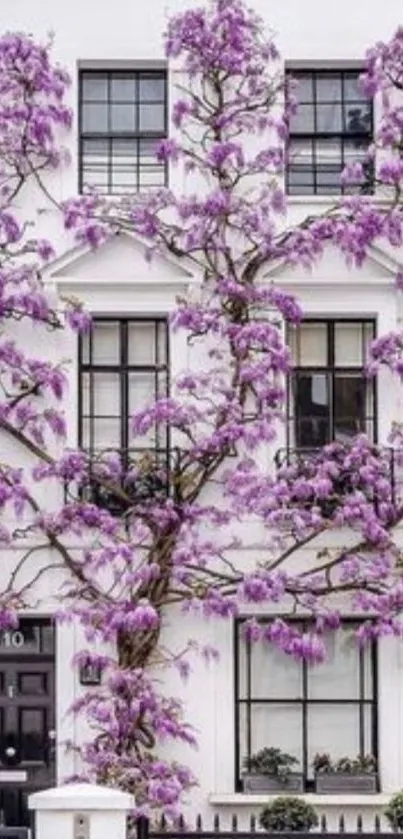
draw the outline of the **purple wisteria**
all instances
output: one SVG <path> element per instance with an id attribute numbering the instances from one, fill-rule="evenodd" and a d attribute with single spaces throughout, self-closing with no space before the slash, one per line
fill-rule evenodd
<path id="1" fill-rule="evenodd" d="M 396 248 L 402 244 L 402 119 L 403 34 L 369 51 L 363 83 L 367 96 L 382 96 L 384 114 L 367 163 L 388 199 L 379 205 L 369 195 L 351 194 L 325 215 L 309 218 L 293 230 L 286 227 L 286 203 L 282 186 L 287 128 L 298 94 L 285 83 L 279 53 L 259 18 L 239 0 L 212 0 L 204 8 L 187 10 L 171 19 L 165 37 L 167 58 L 187 71 L 189 83 L 173 101 L 175 136 L 160 142 L 156 156 L 204 185 L 183 195 L 164 188 L 146 195 L 109 199 L 92 192 L 71 199 L 58 209 L 68 236 L 95 249 L 122 228 L 146 240 L 148 257 L 165 252 L 194 266 L 202 277 L 197 295 L 179 301 L 170 321 L 172 335 L 183 330 L 194 353 L 206 350 L 204 369 L 184 369 L 172 384 L 171 392 L 130 417 L 131 442 L 169 428 L 176 445 L 161 464 L 150 446 L 147 457 L 129 464 L 121 452 L 99 452 L 96 458 L 66 445 L 67 367 L 26 349 L 20 324 L 39 333 L 68 330 L 83 334 L 91 328 L 91 319 L 77 301 L 55 301 L 42 282 L 43 265 L 53 257 L 52 243 L 34 238 L 14 206 L 30 180 L 46 200 L 52 200 L 44 180 L 51 169 L 68 164 L 62 134 L 71 126 L 71 113 L 64 103 L 69 76 L 52 64 L 50 45 L 37 45 L 28 36 L 8 34 L 0 38 L 0 428 L 12 447 L 0 466 L 0 543 L 21 545 L 19 566 L 0 591 L 0 627 L 15 626 L 19 612 L 32 607 L 31 589 L 49 567 L 33 557 L 36 549 L 51 548 L 49 566 L 62 569 L 59 619 L 81 623 L 87 644 L 73 663 L 100 667 L 103 681 L 80 696 L 72 712 L 85 715 L 92 737 L 80 746 L 80 776 L 134 792 L 140 814 L 161 811 L 174 822 L 185 794 L 197 782 L 185 765 L 169 759 L 169 742 L 194 747 L 195 736 L 178 699 L 166 696 L 156 670 L 175 667 L 186 677 L 192 654 L 214 660 L 216 651 L 187 637 L 181 650 L 168 651 L 161 641 L 162 622 L 170 607 L 211 619 L 229 620 L 248 611 L 244 631 L 251 642 L 276 645 L 284 654 L 318 664 L 325 658 L 325 634 L 339 630 L 343 612 L 357 614 L 357 643 L 390 634 L 402 637 L 403 588 L 395 532 L 403 517 L 399 425 L 392 430 L 394 453 L 379 450 L 362 434 L 348 443 L 333 442 L 316 453 L 269 463 L 261 450 L 274 452 L 284 414 L 291 354 L 284 340 L 284 324 L 298 324 L 304 315 L 294 297 L 262 280 L 263 269 L 272 262 L 311 267 L 332 241 L 352 264 L 362 266 L 374 242 Z M 382 366 L 403 377 L 403 336 L 395 333 L 376 339 L 366 373 L 374 377 Z M 252 568 L 234 561 L 242 552 L 241 528 L 259 527 L 259 557 Z M 365 169 L 355 163 L 342 174 L 345 184 L 365 181 Z M 350 536 L 318 549 L 317 537 L 342 530 Z M 300 613 L 310 618 L 310 628 L 301 631 L 289 618 Z M 32 580 L 18 585 L 18 572 L 26 565 Z M 309 561 L 297 562 L 301 547 L 309 547 Z M 382 161 L 377 169 L 376 149 L 382 148 Z M 265 612 L 273 617 L 263 623 L 256 618 Z"/>

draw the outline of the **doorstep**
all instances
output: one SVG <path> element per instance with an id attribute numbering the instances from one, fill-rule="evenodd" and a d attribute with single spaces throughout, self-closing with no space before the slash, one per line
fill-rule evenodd
<path id="1" fill-rule="evenodd" d="M 359 794 L 323 794 L 308 793 L 304 794 L 298 794 L 298 797 L 318 807 L 366 807 L 382 807 L 388 804 L 393 793 Z M 279 794 L 246 794 L 242 793 L 222 794 L 217 793 L 209 795 L 209 804 L 216 806 L 226 806 L 233 807 L 246 806 L 250 807 L 261 806 L 266 804 L 275 798 L 279 797 Z"/>

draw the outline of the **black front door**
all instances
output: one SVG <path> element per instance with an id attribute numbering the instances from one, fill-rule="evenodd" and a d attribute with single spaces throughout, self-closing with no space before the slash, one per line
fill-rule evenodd
<path id="1" fill-rule="evenodd" d="M 55 785 L 55 630 L 48 620 L 21 620 L 18 629 L 0 632 L 0 816 L 6 826 L 29 825 L 27 798 L 31 792 Z"/>

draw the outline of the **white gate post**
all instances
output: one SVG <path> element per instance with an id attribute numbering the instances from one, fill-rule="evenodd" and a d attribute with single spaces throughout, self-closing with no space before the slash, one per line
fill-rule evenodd
<path id="1" fill-rule="evenodd" d="M 84 784 L 73 784 L 45 790 L 29 795 L 28 808 L 35 811 L 36 839 L 127 839 L 127 815 L 135 806 L 133 795 L 107 787 L 83 783 Z"/>

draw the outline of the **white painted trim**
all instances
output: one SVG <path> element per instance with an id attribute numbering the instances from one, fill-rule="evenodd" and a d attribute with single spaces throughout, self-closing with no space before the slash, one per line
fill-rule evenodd
<path id="1" fill-rule="evenodd" d="M 90 255 L 97 252 L 102 253 L 102 249 L 116 239 L 127 240 L 142 248 L 149 249 L 152 244 L 151 242 L 129 231 L 124 230 L 111 235 L 108 239 L 95 250 L 88 245 L 84 244 L 76 245 L 58 256 L 43 269 L 43 276 L 45 284 L 58 282 L 65 279 L 65 276 L 57 276 L 57 273 L 66 269 L 71 265 L 87 255 Z M 178 269 L 178 275 L 184 280 L 189 280 L 196 279 L 194 264 L 189 259 L 177 257 L 170 253 L 157 251 L 154 258 L 162 260 L 171 266 Z"/>
<path id="2" fill-rule="evenodd" d="M 392 794 L 379 793 L 375 794 L 323 795 L 311 793 L 298 796 L 299 798 L 316 806 L 331 807 L 373 807 L 378 808 L 387 805 Z M 244 807 L 262 806 L 279 797 L 279 795 L 261 794 L 245 794 L 241 793 L 223 794 L 217 794 L 209 795 L 209 804 L 216 806 L 227 806 L 231 807 L 246 806 Z"/>
<path id="3" fill-rule="evenodd" d="M 107 810 L 128 811 L 134 807 L 134 799 L 132 795 L 121 790 L 99 785 L 81 783 L 57 787 L 40 791 L 29 796 L 28 803 L 28 808 L 41 811 L 46 810 L 66 811 L 73 812 L 77 810 L 83 811 L 92 810 Z"/>

